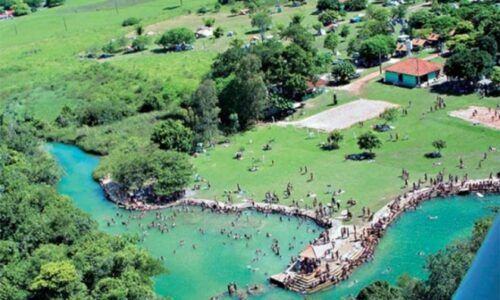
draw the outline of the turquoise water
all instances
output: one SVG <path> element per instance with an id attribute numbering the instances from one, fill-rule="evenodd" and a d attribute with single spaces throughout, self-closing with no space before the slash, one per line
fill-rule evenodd
<path id="1" fill-rule="evenodd" d="M 250 284 L 258 283 L 265 287 L 265 292 L 254 299 L 302 299 L 300 295 L 267 285 L 268 275 L 280 272 L 285 268 L 291 256 L 297 254 L 307 243 L 318 235 L 318 228 L 310 222 L 302 222 L 294 218 L 281 220 L 273 214 L 267 217 L 253 212 L 246 212 L 239 220 L 236 215 L 223 215 L 207 213 L 191 207 L 187 213 L 179 208 L 163 210 L 162 214 L 168 218 L 169 232 L 163 234 L 157 229 L 147 230 L 144 226 L 155 219 L 155 212 L 147 213 L 141 220 L 138 213 L 131 213 L 120 209 L 105 199 L 100 187 L 91 179 L 91 173 L 100 160 L 96 157 L 85 153 L 76 147 L 60 144 L 50 144 L 48 148 L 66 172 L 57 187 L 60 192 L 72 198 L 77 206 L 91 215 L 99 224 L 102 230 L 115 234 L 136 234 L 145 240 L 140 244 L 157 257 L 163 256 L 169 273 L 156 278 L 156 290 L 159 294 L 171 296 L 175 299 L 206 299 L 225 291 L 227 283 L 234 281 L 241 287 Z M 407 213 L 390 228 L 378 247 L 373 261 L 362 266 L 345 282 L 337 287 L 309 296 L 313 299 L 339 299 L 343 296 L 357 293 L 363 286 L 380 279 L 394 282 L 398 276 L 405 272 L 421 278 L 427 276 L 422 268 L 427 254 L 434 253 L 455 239 L 469 236 L 475 220 L 491 213 L 487 206 L 500 205 L 500 196 L 492 196 L 481 199 L 471 196 L 428 201 L 416 211 Z M 235 234 L 252 234 L 252 240 L 236 240 L 220 233 L 222 227 Z M 280 242 L 282 258 L 274 255 L 270 249 L 274 238 Z M 108 227 L 107 222 L 115 218 L 116 224 Z M 431 221 L 427 216 L 439 216 Z M 129 224 L 125 226 L 120 223 L 128 220 Z M 262 251 L 256 256 L 257 248 Z M 116 217 L 117 212 L 124 217 Z"/>

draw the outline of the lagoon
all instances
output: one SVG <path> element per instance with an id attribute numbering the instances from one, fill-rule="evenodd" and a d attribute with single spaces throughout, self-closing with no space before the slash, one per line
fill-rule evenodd
<path id="1" fill-rule="evenodd" d="M 112 234 L 133 234 L 144 240 L 139 244 L 157 257 L 163 256 L 165 265 L 170 272 L 155 278 L 157 294 L 178 299 L 206 299 L 224 292 L 229 282 L 236 282 L 240 288 L 253 284 L 260 284 L 266 290 L 254 299 L 303 299 L 301 295 L 270 286 L 267 282 L 268 276 L 284 270 L 291 256 L 297 255 L 308 242 L 318 236 L 320 228 L 310 221 L 301 221 L 296 218 L 280 218 L 276 215 L 265 216 L 249 210 L 239 218 L 233 214 L 226 215 L 203 212 L 198 208 L 183 209 L 179 208 L 161 210 L 171 229 L 163 234 L 157 229 L 147 229 L 146 225 L 156 220 L 156 212 L 147 212 L 141 219 L 139 212 L 129 212 L 118 208 L 112 203 L 106 200 L 100 187 L 92 178 L 91 174 L 99 162 L 99 158 L 86 153 L 74 146 L 52 143 L 46 147 L 64 170 L 64 175 L 58 185 L 59 192 L 73 199 L 75 205 L 92 216 L 102 230 Z M 376 280 L 385 280 L 394 283 L 401 274 L 406 272 L 413 276 L 425 279 L 426 273 L 423 267 L 426 255 L 434 253 L 456 239 L 470 237 L 474 221 L 491 213 L 490 206 L 500 205 L 500 196 L 496 195 L 483 198 L 472 196 L 437 199 L 424 203 L 417 211 L 405 213 L 387 232 L 377 248 L 373 261 L 364 265 L 354 272 L 350 279 L 338 286 L 309 296 L 313 299 L 338 299 L 351 294 L 355 295 L 364 286 Z M 281 247 L 281 257 L 276 256 L 271 250 L 272 239 L 277 239 Z M 231 237 L 235 234 L 253 235 L 251 240 L 236 240 Z M 226 228 L 230 235 L 220 233 L 222 228 Z M 115 219 L 116 224 L 107 225 L 111 218 Z M 438 216 L 431 220 L 428 216 Z"/>

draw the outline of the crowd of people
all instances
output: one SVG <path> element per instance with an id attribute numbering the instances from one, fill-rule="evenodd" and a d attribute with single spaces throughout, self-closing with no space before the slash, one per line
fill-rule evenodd
<path id="1" fill-rule="evenodd" d="M 389 203 L 381 212 L 371 215 L 369 209 L 363 209 L 363 216 L 369 215 L 372 220 L 357 233 L 356 226 L 348 227 L 341 227 L 339 239 L 348 239 L 351 235 L 355 237 L 351 241 L 355 243 L 360 241 L 361 249 L 352 246 L 350 255 L 339 255 L 338 249 L 329 256 L 313 259 L 306 257 L 301 257 L 291 260 L 294 267 L 290 269 L 283 281 L 286 287 L 302 292 L 306 292 L 314 290 L 321 286 L 334 285 L 341 281 L 348 279 L 353 270 L 364 262 L 372 259 L 376 246 L 387 228 L 402 212 L 415 209 L 421 202 L 437 197 L 445 197 L 462 193 L 500 193 L 500 180 L 491 175 L 489 180 L 469 181 L 466 174 L 460 181 L 458 176 L 449 175 L 447 181 L 440 171 L 434 179 L 426 175 L 424 180 L 419 179 L 418 183 L 414 183 L 412 192 L 401 195 Z M 320 235 L 321 242 L 328 241 L 332 238 Z M 425 181 L 430 184 L 425 189 L 420 186 Z M 410 177 L 403 169 L 403 177 Z M 336 242 L 332 242 L 334 250 Z M 332 269 L 332 259 L 334 263 Z"/>

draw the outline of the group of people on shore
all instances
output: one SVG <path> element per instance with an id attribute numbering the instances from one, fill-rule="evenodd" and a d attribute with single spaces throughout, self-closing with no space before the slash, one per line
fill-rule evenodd
<path id="1" fill-rule="evenodd" d="M 399 215 L 405 211 L 415 209 L 421 202 L 437 197 L 446 197 L 464 192 L 473 193 L 500 193 L 500 180 L 491 176 L 489 180 L 469 181 L 466 174 L 461 181 L 457 176 L 449 175 L 447 182 L 443 173 L 439 172 L 435 178 L 430 178 L 426 175 L 425 181 L 429 181 L 430 187 L 424 188 L 420 187 L 421 182 L 415 184 L 412 192 L 401 195 L 387 205 L 388 212 L 381 214 L 361 229 L 360 233 L 350 232 L 349 227 L 341 227 L 339 239 L 347 239 L 352 233 L 354 236 L 353 243 L 360 242 L 361 250 L 353 246 L 351 251 L 357 252 L 348 257 L 343 257 L 336 251 L 336 255 L 332 255 L 330 259 L 334 259 L 336 267 L 331 268 L 331 262 L 325 257 L 314 259 L 305 257 L 296 259 L 291 262 L 296 266 L 290 270 L 295 274 L 288 273 L 283 282 L 286 287 L 304 292 L 316 289 L 319 285 L 333 285 L 348 278 L 354 269 L 363 263 L 372 259 L 376 246 L 386 230 Z M 323 236 L 319 236 L 324 241 L 329 240 Z M 402 174 L 409 179 L 409 174 Z M 364 208 L 363 215 L 368 214 Z M 306 280 L 312 276 L 314 280 Z M 303 282 L 309 282 L 306 287 Z M 293 272 L 294 268 L 298 272 Z"/>

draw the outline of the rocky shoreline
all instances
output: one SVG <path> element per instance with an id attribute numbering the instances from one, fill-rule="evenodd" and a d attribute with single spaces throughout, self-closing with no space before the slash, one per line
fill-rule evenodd
<path id="1" fill-rule="evenodd" d="M 438 180 L 428 187 L 421 188 L 410 193 L 406 193 L 396 198 L 371 216 L 369 222 L 358 228 L 354 225 L 341 226 L 340 228 L 327 230 L 327 235 L 321 236 L 295 259 L 290 264 L 286 271 L 272 276 L 270 281 L 280 286 L 301 293 L 312 293 L 335 285 L 344 280 L 348 279 L 354 270 L 363 263 L 372 259 L 376 246 L 388 227 L 405 211 L 414 210 L 420 203 L 434 198 L 473 193 L 486 194 L 495 194 L 500 193 L 500 179 L 496 178 L 481 180 L 465 180 L 460 181 L 453 179 L 448 182 Z"/>
<path id="2" fill-rule="evenodd" d="M 379 210 L 363 219 L 363 225 L 342 225 L 341 221 L 333 217 L 327 207 L 321 206 L 313 210 L 276 204 L 263 203 L 249 200 L 236 204 L 205 199 L 194 199 L 186 197 L 163 204 L 150 204 L 139 201 L 130 201 L 129 196 L 119 185 L 109 180 L 101 180 L 100 184 L 107 198 L 123 209 L 142 211 L 163 209 L 178 206 L 199 206 L 217 213 L 239 213 L 244 210 L 249 209 L 266 214 L 278 214 L 310 219 L 324 229 L 319 236 L 298 255 L 292 259 L 287 269 L 283 272 L 270 277 L 271 283 L 301 293 L 312 293 L 337 284 L 342 281 L 347 279 L 354 270 L 363 263 L 372 259 L 376 246 L 386 230 L 403 212 L 414 209 L 424 201 L 438 197 L 446 197 L 470 193 L 489 194 L 500 193 L 500 178 L 493 178 L 478 180 L 459 179 L 451 177 L 445 182 L 442 175 L 430 181 L 430 185 L 419 189 L 414 184 L 414 190 L 397 197 Z"/>

